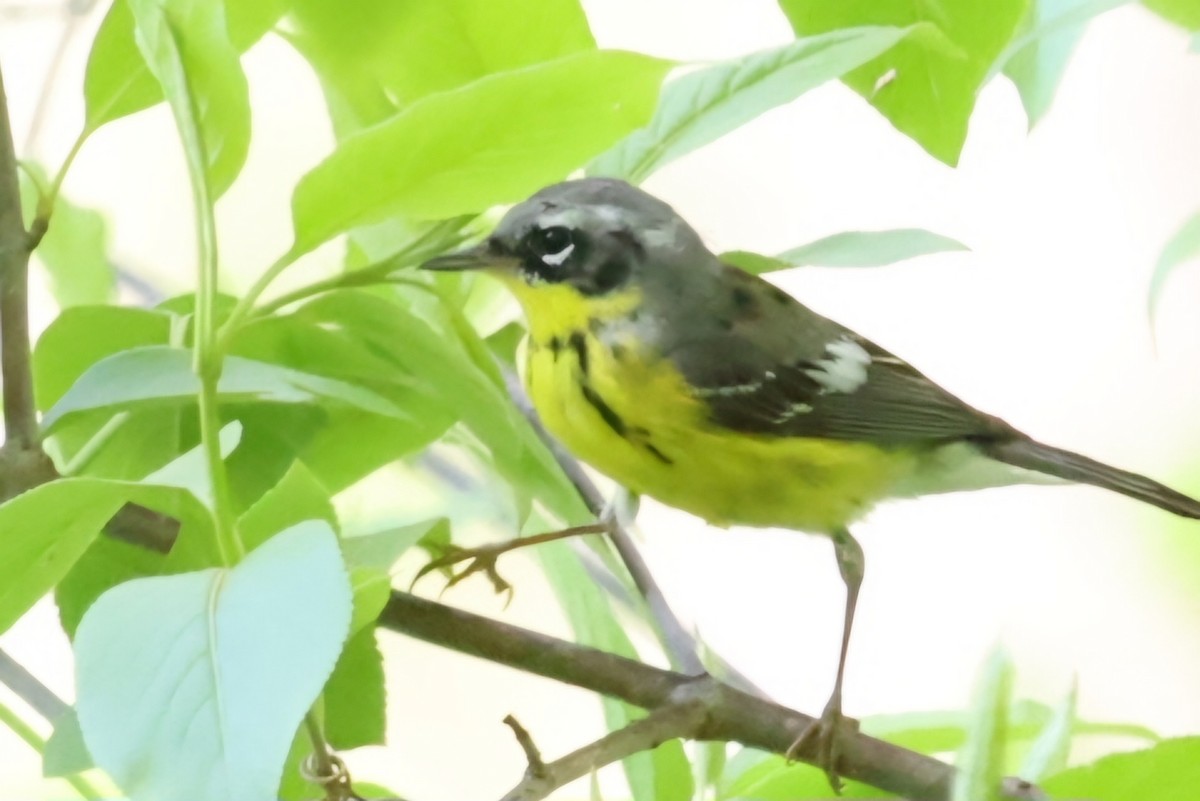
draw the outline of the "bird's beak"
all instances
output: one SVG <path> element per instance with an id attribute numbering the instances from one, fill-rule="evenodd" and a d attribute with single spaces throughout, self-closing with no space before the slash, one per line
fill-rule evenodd
<path id="1" fill-rule="evenodd" d="M 421 269 L 437 271 L 460 271 L 510 267 L 516 265 L 518 260 L 514 257 L 496 253 L 486 242 L 468 249 L 435 257 L 420 265 Z"/>

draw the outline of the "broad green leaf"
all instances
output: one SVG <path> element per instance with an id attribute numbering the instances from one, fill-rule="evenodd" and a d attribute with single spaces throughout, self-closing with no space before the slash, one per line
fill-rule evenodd
<path id="1" fill-rule="evenodd" d="M 98 30 L 89 55 L 84 82 L 84 92 L 86 103 L 86 130 L 92 131 L 104 124 L 152 106 L 163 99 L 161 87 L 149 70 L 134 41 L 134 19 L 127 0 L 114 0 Z M 272 26 L 283 11 L 285 0 L 255 0 L 251 2 L 230 2 L 224 7 L 229 37 L 238 52 L 244 52 Z"/>
<path id="2" fill-rule="evenodd" d="M 229 39 L 223 3 L 213 0 L 127 0 L 134 17 L 136 41 L 150 71 L 160 84 L 172 110 L 193 176 L 206 176 L 207 188 L 205 202 L 211 204 L 232 184 L 245 162 L 250 139 L 250 111 L 247 82 L 239 61 L 239 54 Z"/>
<path id="3" fill-rule="evenodd" d="M 462 87 L 423 98 L 382 123 L 345 138 L 330 156 L 302 178 L 293 194 L 292 208 L 296 238 L 291 255 L 298 255 L 351 228 L 399 214 L 425 218 L 439 218 L 480 211 L 497 204 L 519 201 L 540 187 L 560 179 L 649 118 L 668 62 L 621 51 L 590 51 L 512 71 L 490 75 Z"/>
<path id="4" fill-rule="evenodd" d="M 685 154 L 715 140 L 773 108 L 788 103 L 809 90 L 838 77 L 887 51 L 907 33 L 905 29 L 882 27 L 847 28 L 800 39 L 782 47 L 767 50 L 692 72 L 665 85 L 656 112 L 647 126 L 634 132 L 589 164 L 589 174 L 619 177 L 637 184 L 663 166 Z"/>
<path id="5" fill-rule="evenodd" d="M 1193 0 L 1141 0 L 1144 5 L 1164 18 L 1180 26 L 1189 31 L 1200 31 L 1200 4 Z"/>
<path id="6" fill-rule="evenodd" d="M 54 595 L 62 628 L 69 638 L 73 638 L 83 614 L 102 593 L 127 580 L 156 575 L 162 572 L 164 561 L 163 554 L 109 537 L 102 536 L 97 538 L 75 563 L 67 574 L 54 586 Z"/>
<path id="7" fill-rule="evenodd" d="M 42 754 L 43 764 L 43 775 L 47 777 L 60 777 L 84 771 L 93 767 L 94 763 L 85 745 L 75 708 L 69 708 L 54 721 L 54 726 L 51 736 L 47 739 L 45 748 Z"/>
<path id="8" fill-rule="evenodd" d="M 125 307 L 99 306 L 84 306 L 64 310 L 39 337 L 33 352 L 35 394 L 39 409 L 48 411 L 89 368 L 105 357 L 140 346 L 169 343 L 172 326 L 172 315 L 163 312 Z"/>
<path id="9" fill-rule="evenodd" d="M 1085 798 L 1093 801 L 1192 801 L 1200 784 L 1200 736 L 1166 740 L 1148 749 L 1106 756 L 1089 765 L 1073 768 L 1044 780 L 1042 788 L 1053 797 L 1063 799 Z"/>
<path id="10" fill-rule="evenodd" d="M 1004 773 L 1008 708 L 1011 695 L 1013 672 L 1012 664 L 1004 653 L 998 650 L 988 659 L 975 691 L 966 742 L 959 754 L 952 793 L 952 801 L 993 801 L 997 796 Z"/>
<path id="11" fill-rule="evenodd" d="M 5 534 L 0 539 L 0 634 L 4 631 L 62 579 L 92 542 L 103 526 L 124 503 L 125 498 L 110 486 L 87 479 L 60 479 L 30 490 L 0 505 L 0 530 Z"/>
<path id="12" fill-rule="evenodd" d="M 323 697 L 325 733 L 331 745 L 339 750 L 384 743 L 386 730 L 386 696 L 383 658 L 375 638 L 375 629 L 371 625 L 352 635 L 346 643 L 327 685 Z"/>
<path id="13" fill-rule="evenodd" d="M 803 801 L 807 799 L 856 798 L 880 798 L 881 791 L 868 785 L 846 780 L 841 796 L 835 796 L 823 771 L 810 765 L 791 762 L 780 756 L 744 748 L 730 764 L 737 776 L 723 786 L 718 795 L 719 800 L 743 799 L 757 801 Z"/>
<path id="14" fill-rule="evenodd" d="M 347 564 L 350 568 L 363 567 L 388 572 L 403 553 L 418 542 L 436 525 L 445 523 L 444 517 L 407 525 L 393 526 L 375 532 L 347 535 L 342 540 L 342 551 Z"/>
<path id="15" fill-rule="evenodd" d="M 268 540 L 273 535 L 305 520 L 322 520 L 337 530 L 337 517 L 330 500 L 328 491 L 320 484 L 302 462 L 296 461 L 278 483 L 264 494 L 237 519 L 236 528 L 242 542 L 248 550 L 252 550 Z"/>
<path id="16" fill-rule="evenodd" d="M 992 72 L 1002 69 L 1018 89 L 1031 129 L 1048 110 L 1072 52 L 1092 18 L 1115 7 L 1127 4 L 1131 0 L 1032 0 L 1016 37 L 996 61 Z"/>
<path id="17" fill-rule="evenodd" d="M 116 272 L 108 257 L 108 229 L 104 217 L 93 209 L 75 205 L 60 193 L 56 199 L 49 227 L 32 255 L 48 273 L 51 292 L 60 308 L 90 304 L 107 304 L 115 297 Z M 28 219 L 38 204 L 37 190 L 28 173 L 30 169 L 37 170 L 42 181 L 46 180 L 45 173 L 34 165 L 26 164 L 19 174 L 22 205 Z"/>
<path id="18" fill-rule="evenodd" d="M 352 567 L 350 573 L 354 602 L 354 608 L 350 628 L 351 633 L 356 633 L 366 628 L 371 628 L 386 604 L 391 592 L 390 576 L 385 570 L 371 567 Z"/>
<path id="19" fill-rule="evenodd" d="M 827 0 L 779 0 L 781 6 L 798 35 L 810 35 L 852 27 L 870 25 L 908 26 L 926 22 L 886 53 L 843 77 L 844 81 L 888 118 L 891 123 L 938 159 L 953 166 L 958 161 L 977 94 L 992 65 L 1012 37 L 1031 0 L 994 0 L 985 4 L 974 0 L 880 0 L 832 3 Z"/>
<path id="20" fill-rule="evenodd" d="M 1158 304 L 1167 281 L 1176 270 L 1187 263 L 1200 260 L 1200 212 L 1188 220 L 1172 237 L 1164 247 L 1152 273 L 1148 294 L 1148 316 L 1152 324 Z"/>
<path id="21" fill-rule="evenodd" d="M 49 432 L 66 416 L 85 410 L 107 408 L 128 408 L 141 404 L 179 404 L 193 402 L 199 390 L 198 379 L 192 371 L 191 351 L 164 346 L 147 346 L 120 352 L 91 366 L 43 417 L 43 428 Z M 227 357 L 217 389 L 224 402 L 299 403 L 332 402 L 357 408 L 375 414 L 404 420 L 408 415 L 392 403 L 370 391 L 342 382 L 240 357 Z"/>
<path id="22" fill-rule="evenodd" d="M 1052 717 L 1034 741 L 1024 759 L 1018 774 L 1022 779 L 1038 784 L 1045 776 L 1063 771 L 1067 764 L 1070 750 L 1072 734 L 1075 728 L 1076 720 L 1077 686 L 1073 684 L 1071 690 L 1055 711 Z"/>
<path id="23" fill-rule="evenodd" d="M 321 81 L 338 137 L 382 120 L 421 97 L 461 86 L 489 74 L 508 71 L 595 47 L 586 20 L 577 0 L 511 0 L 502 4 L 486 0 L 352 0 L 340 4 L 323 0 L 298 0 L 292 3 L 287 38 L 313 65 Z"/>
<path id="24" fill-rule="evenodd" d="M 87 747 L 95 759 L 135 801 L 177 797 L 181 786 L 194 801 L 274 799 L 294 733 L 330 674 L 347 633 L 351 609 L 350 590 L 332 529 L 315 520 L 295 526 L 248 555 L 237 567 L 134 580 L 106 592 L 86 613 L 75 638 L 79 719 Z"/>

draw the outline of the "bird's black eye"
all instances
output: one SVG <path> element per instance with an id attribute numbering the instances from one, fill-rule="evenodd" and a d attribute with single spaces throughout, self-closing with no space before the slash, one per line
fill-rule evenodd
<path id="1" fill-rule="evenodd" d="M 571 256 L 575 249 L 574 237 L 570 229 L 562 226 L 552 226 L 533 231 L 529 238 L 532 251 L 543 264 L 554 267 L 560 266 Z"/>

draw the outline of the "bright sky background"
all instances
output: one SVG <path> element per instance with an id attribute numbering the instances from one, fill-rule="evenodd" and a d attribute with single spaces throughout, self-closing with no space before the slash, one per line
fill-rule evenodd
<path id="1" fill-rule="evenodd" d="M 841 230 L 916 226 L 956 237 L 973 249 L 875 270 L 804 270 L 777 278 L 796 297 L 902 355 L 966 400 L 1041 438 L 1200 492 L 1200 314 L 1200 266 L 1178 273 L 1161 304 L 1155 349 L 1145 314 L 1148 278 L 1163 243 L 1200 205 L 1200 56 L 1188 54 L 1185 34 L 1132 6 L 1101 17 L 1082 40 L 1048 117 L 1029 135 L 1015 89 L 997 80 L 982 93 L 959 169 L 946 168 L 896 132 L 860 98 L 839 85 L 826 86 L 665 169 L 646 185 L 687 217 L 715 249 L 781 250 Z M 882 508 L 857 529 L 869 567 L 851 654 L 845 703 L 849 715 L 962 707 L 986 652 L 1003 642 L 1017 663 L 1019 693 L 1056 703 L 1077 676 L 1084 717 L 1142 723 L 1172 735 L 1200 730 L 1200 547 L 1181 555 L 1200 528 L 1090 488 L 1017 488 L 899 503 Z M 718 531 L 647 501 L 640 518 L 646 556 L 679 615 L 695 624 L 712 646 L 782 702 L 819 711 L 832 684 L 843 593 L 828 542 L 787 532 Z M 599 705 L 588 695 L 386 634 L 392 747 L 367 751 L 350 762 L 356 774 L 425 801 L 496 796 L 519 778 L 524 762 L 500 718 L 515 713 L 551 757 L 599 735 Z M 85 148 L 64 189 L 69 198 L 105 208 L 114 227 L 114 251 L 121 262 L 173 292 L 191 287 L 194 251 L 184 170 L 164 108 L 106 127 Z M 329 132 L 310 126 L 322 103 L 311 73 L 287 47 L 268 38 L 246 57 L 256 117 L 249 168 L 218 209 L 228 284 L 244 287 L 288 242 L 287 198 L 294 179 L 331 147 Z M 792 36 L 775 3 L 762 0 L 594 0 L 585 3 L 601 45 L 636 49 L 680 59 L 716 60 L 784 42 Z M 60 21 L 50 15 L 0 13 L 0 45 L 20 151 Z M 564 636 L 568 630 L 532 563 L 513 558 L 504 570 L 520 587 L 507 613 L 480 580 L 446 594 L 446 601 Z M 0 645 L 69 698 L 72 694 L 69 654 L 47 603 L 0 639 Z M 56 164 L 76 132 L 81 110 L 77 89 L 93 19 L 74 38 L 33 154 Z M 0 798 L 26 797 L 38 788 L 39 763 L 9 732 L 0 729 Z M 43 291 L 34 317 L 43 327 L 56 312 Z M 328 251 L 307 269 L 331 270 L 336 253 Z"/>

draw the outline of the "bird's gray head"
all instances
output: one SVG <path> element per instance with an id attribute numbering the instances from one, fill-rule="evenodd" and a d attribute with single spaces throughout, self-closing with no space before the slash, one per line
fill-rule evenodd
<path id="1" fill-rule="evenodd" d="M 673 265 L 699 261 L 708 253 L 695 231 L 666 203 L 623 181 L 605 178 L 588 178 L 551 185 L 511 209 L 483 245 L 471 251 L 435 259 L 424 266 L 433 269 L 466 269 L 489 266 L 513 271 L 529 285 L 566 283 L 585 295 L 601 295 L 625 287 L 631 280 L 647 280 L 653 272 L 668 272 Z"/>

